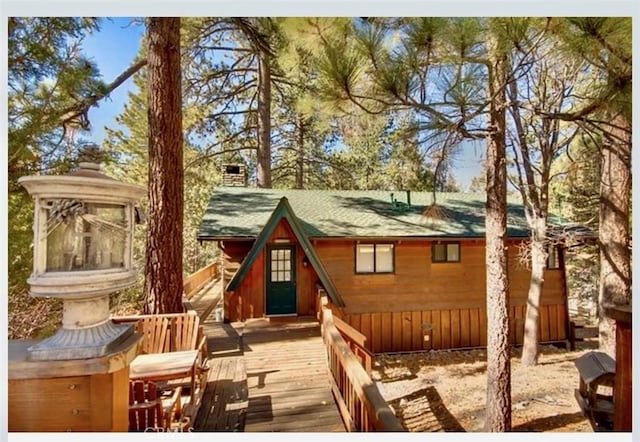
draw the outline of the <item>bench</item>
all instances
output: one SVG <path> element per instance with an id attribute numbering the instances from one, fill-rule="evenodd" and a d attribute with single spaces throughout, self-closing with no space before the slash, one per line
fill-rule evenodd
<path id="1" fill-rule="evenodd" d="M 576 398 L 580 407 L 595 431 L 611 431 L 613 420 L 613 391 L 615 383 L 615 362 L 607 353 L 593 351 L 586 353 L 575 360 L 575 365 L 579 373 L 579 387 L 575 392 Z"/>

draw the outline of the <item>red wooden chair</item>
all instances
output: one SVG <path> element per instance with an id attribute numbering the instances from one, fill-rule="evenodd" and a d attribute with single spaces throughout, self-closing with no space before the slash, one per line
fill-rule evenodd
<path id="1" fill-rule="evenodd" d="M 129 381 L 129 432 L 149 432 L 166 431 L 174 427 L 184 426 L 184 422 L 180 422 L 181 416 L 181 387 L 175 389 L 167 395 L 162 396 L 155 383 L 147 381 Z"/>

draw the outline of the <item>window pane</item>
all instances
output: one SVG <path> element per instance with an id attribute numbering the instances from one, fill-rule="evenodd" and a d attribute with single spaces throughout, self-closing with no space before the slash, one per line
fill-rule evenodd
<path id="1" fill-rule="evenodd" d="M 436 262 L 442 262 L 446 260 L 446 249 L 444 244 L 434 244 L 433 247 L 433 261 Z"/>
<path id="2" fill-rule="evenodd" d="M 376 248 L 376 272 L 393 272 L 393 245 L 377 244 L 375 250 Z"/>
<path id="3" fill-rule="evenodd" d="M 367 244 L 365 245 L 358 245 L 356 253 L 356 271 L 360 273 L 373 272 L 374 270 L 374 246 L 371 244 Z"/>
<path id="4" fill-rule="evenodd" d="M 271 255 L 272 261 L 273 261 L 277 259 L 277 250 L 273 250 L 271 251 Z"/>
<path id="5" fill-rule="evenodd" d="M 278 275 L 277 271 L 272 271 L 271 274 L 271 281 L 273 282 L 277 282 L 278 280 Z"/>
<path id="6" fill-rule="evenodd" d="M 282 281 L 290 281 L 291 279 L 291 273 L 289 271 L 285 271 L 283 274 Z"/>
<path id="7" fill-rule="evenodd" d="M 287 260 L 290 260 L 290 256 L 291 252 L 290 250 L 283 250 L 284 254 L 283 252 L 283 258 Z"/>
<path id="8" fill-rule="evenodd" d="M 290 270 L 291 268 L 291 264 L 290 260 L 288 260 L 284 262 L 284 270 Z"/>
<path id="9" fill-rule="evenodd" d="M 455 262 L 459 261 L 459 244 L 447 244 L 447 261 L 454 262 Z"/>

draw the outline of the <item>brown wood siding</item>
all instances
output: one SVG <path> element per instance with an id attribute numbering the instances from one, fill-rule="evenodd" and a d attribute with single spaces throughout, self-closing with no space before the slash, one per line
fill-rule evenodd
<path id="1" fill-rule="evenodd" d="M 395 245 L 395 274 L 355 274 L 355 241 L 318 241 L 314 242 L 316 251 L 346 305 L 345 313 L 409 311 L 431 309 L 448 310 L 460 307 L 477 308 L 485 307 L 485 275 L 484 240 L 461 242 L 461 261 L 454 263 L 431 263 L 431 249 L 429 241 L 405 241 Z M 511 243 L 509 250 L 510 305 L 526 305 L 529 280 L 529 271 L 518 263 L 516 243 Z M 561 270 L 550 270 L 545 273 L 543 304 L 564 304 L 564 288 Z"/>
<path id="2" fill-rule="evenodd" d="M 231 321 L 263 317 L 265 316 L 266 260 L 266 253 L 263 249 L 254 262 L 251 268 L 234 293 L 225 293 L 225 308 L 226 320 Z M 316 284 L 318 280 L 317 274 L 310 264 L 305 267 L 303 263 L 305 255 L 287 221 L 284 219 L 276 226 L 266 245 L 276 244 L 276 240 L 287 240 L 296 247 L 296 280 L 297 302 L 297 314 L 303 316 L 315 314 L 315 300 Z M 225 269 L 229 269 L 231 273 L 230 280 L 251 248 L 252 241 L 235 242 L 225 241 L 224 258 Z"/>
<path id="3" fill-rule="evenodd" d="M 236 241 L 224 241 L 221 243 L 222 257 L 222 269 L 223 286 L 226 286 L 233 277 L 253 245 L 253 240 L 240 240 Z M 239 299 L 237 293 L 231 293 L 225 292 L 224 301 L 224 308 L 225 320 L 231 322 L 240 320 L 240 310 Z"/>
<path id="4" fill-rule="evenodd" d="M 343 319 L 366 336 L 368 348 L 375 353 L 384 352 L 418 351 L 436 349 L 471 348 L 486 346 L 486 308 L 461 309 L 372 313 L 347 314 Z M 540 342 L 557 342 L 567 340 L 564 325 L 564 316 L 566 312 L 564 304 L 546 305 L 541 308 L 539 322 L 541 333 L 544 337 Z M 522 345 L 524 322 L 516 319 L 510 339 L 512 344 Z M 510 317 L 515 319 L 519 307 L 511 307 Z M 397 321 L 402 321 L 400 327 Z"/>
<path id="5" fill-rule="evenodd" d="M 347 321 L 367 336 L 371 349 L 375 352 L 477 347 L 486 345 L 486 317 L 484 240 L 460 241 L 460 263 L 431 263 L 431 241 L 400 241 L 395 244 L 395 270 L 393 274 L 355 274 L 355 242 L 346 240 L 315 240 L 316 251 L 345 302 L 344 314 Z M 545 271 L 545 280 L 540 312 L 540 330 L 542 343 L 566 340 L 566 302 L 564 294 L 563 269 Z M 510 241 L 509 246 L 509 262 L 511 325 L 510 339 L 512 343 L 522 343 L 525 312 L 530 273 L 518 260 L 518 242 Z"/>
<path id="6" fill-rule="evenodd" d="M 478 347 L 486 346 L 486 318 L 484 240 L 460 241 L 460 263 L 431 263 L 431 241 L 402 241 L 395 244 L 395 272 L 391 274 L 355 274 L 355 241 L 343 240 L 315 240 L 314 248 L 346 304 L 342 310 L 344 319 L 367 337 L 369 348 L 375 352 L 383 352 Z M 563 341 L 567 338 L 567 312 L 562 269 L 546 271 L 539 319 L 541 342 Z M 263 250 L 235 293 L 226 295 L 226 312 L 230 321 L 264 316 L 265 282 L 265 254 Z M 511 343 L 522 344 L 527 291 L 529 283 L 529 271 L 518 260 L 518 243 L 511 241 L 509 247 L 510 309 Z M 303 267 L 304 253 L 285 219 L 276 228 L 267 244 L 274 244 L 276 239 L 286 239 L 296 244 L 298 315 L 311 315 L 315 313 L 315 286 L 318 280 L 317 275 L 311 266 Z M 236 270 L 252 245 L 252 241 L 224 242 L 224 267 L 229 272 Z"/>

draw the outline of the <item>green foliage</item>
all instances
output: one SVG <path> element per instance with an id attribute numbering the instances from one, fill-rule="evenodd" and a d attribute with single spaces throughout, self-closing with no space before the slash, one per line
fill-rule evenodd
<path id="1" fill-rule="evenodd" d="M 97 19 L 83 18 L 23 18 L 11 17 L 9 21 L 8 46 L 8 80 L 9 84 L 8 101 L 9 178 L 10 190 L 15 188 L 15 182 L 19 176 L 48 170 L 56 171 L 59 164 L 72 156 L 73 146 L 68 142 L 73 131 L 86 129 L 88 124 L 84 116 L 65 120 L 65 114 L 74 104 L 103 90 L 104 85 L 98 78 L 99 73 L 96 66 L 81 53 L 82 37 L 98 28 Z"/>
<path id="2" fill-rule="evenodd" d="M 16 183 L 20 176 L 41 173 L 60 173 L 69 170 L 75 152 L 72 140 L 76 132 L 88 127 L 85 119 L 66 119 L 67 110 L 85 98 L 101 91 L 104 85 L 98 78 L 99 74 L 96 66 L 81 54 L 81 44 L 84 36 L 98 29 L 98 20 L 93 18 L 35 17 L 9 17 L 8 22 L 8 101 L 8 238 L 8 271 L 9 338 L 15 338 L 42 335 L 57 327 L 61 314 L 61 303 L 43 299 L 31 298 L 27 293 L 26 280 L 32 270 L 32 242 L 33 202 L 24 189 Z"/>

